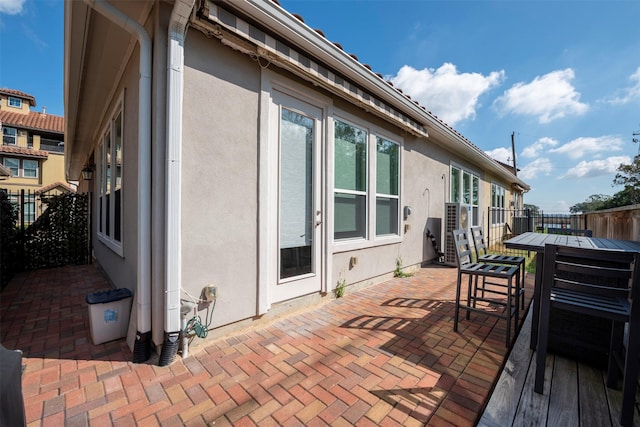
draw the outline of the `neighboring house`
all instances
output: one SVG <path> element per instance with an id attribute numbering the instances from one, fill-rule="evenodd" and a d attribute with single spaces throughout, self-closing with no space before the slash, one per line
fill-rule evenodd
<path id="1" fill-rule="evenodd" d="M 471 207 L 471 223 L 486 226 L 488 207 L 522 204 L 522 193 L 530 187 L 441 120 L 294 15 L 269 0 L 107 2 L 88 0 L 65 3 L 65 54 L 66 168 L 69 179 L 80 179 L 82 169 L 95 164 L 93 190 L 94 257 L 115 286 L 134 289 L 134 359 L 154 345 L 171 348 L 180 329 L 180 300 L 200 296 L 207 285 L 217 285 L 218 295 L 212 319 L 213 336 L 252 319 L 281 312 L 329 295 L 343 279 L 349 285 L 370 285 L 390 278 L 398 260 L 409 269 L 438 259 L 427 233 L 428 228 L 443 245 L 446 202 L 457 201 Z"/>
<path id="2" fill-rule="evenodd" d="M 10 172 L 10 176 L 2 182 L 1 187 L 10 193 L 10 199 L 19 206 L 18 200 L 20 192 L 24 189 L 25 195 L 24 207 L 25 223 L 32 223 L 41 212 L 41 205 L 37 196 L 54 188 L 74 191 L 73 187 L 66 183 L 64 164 L 64 118 L 46 113 L 45 109 L 41 112 L 31 111 L 31 107 L 36 107 L 36 100 L 34 96 L 17 90 L 0 88 L 0 123 L 2 130 L 2 145 L 0 145 L 0 164 Z"/>

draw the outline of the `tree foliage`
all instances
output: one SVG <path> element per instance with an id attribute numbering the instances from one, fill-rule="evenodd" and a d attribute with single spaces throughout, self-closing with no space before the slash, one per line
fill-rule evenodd
<path id="1" fill-rule="evenodd" d="M 598 210 L 605 209 L 611 198 L 612 197 L 607 195 L 601 194 L 596 194 L 588 197 L 586 201 L 576 204 L 570 207 L 570 212 L 575 213 L 586 212 Z"/>
<path id="2" fill-rule="evenodd" d="M 622 190 L 610 196 L 600 194 L 596 195 L 592 195 L 584 202 L 573 205 L 569 210 L 573 213 L 586 212 L 591 211 L 607 209 L 636 204 L 640 204 L 640 155 L 636 155 L 631 164 L 621 164 L 617 169 L 617 173 L 613 181 L 613 185 L 620 185 L 625 187 Z"/>
<path id="3" fill-rule="evenodd" d="M 4 287 L 14 275 L 17 269 L 16 260 L 18 257 L 18 227 L 16 226 L 18 217 L 17 212 L 14 206 L 10 201 L 5 190 L 0 190 L 0 289 Z"/>
<path id="4" fill-rule="evenodd" d="M 613 180 L 614 185 L 620 185 L 625 186 L 623 190 L 614 196 L 620 195 L 622 201 L 629 202 L 626 204 L 635 204 L 640 203 L 640 155 L 636 155 L 631 164 L 622 164 L 617 168 L 618 172 Z"/>

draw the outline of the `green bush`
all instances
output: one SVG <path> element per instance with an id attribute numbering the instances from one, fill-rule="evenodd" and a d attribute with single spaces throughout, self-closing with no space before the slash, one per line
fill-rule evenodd
<path id="1" fill-rule="evenodd" d="M 17 261 L 19 258 L 19 249 L 17 221 L 18 217 L 17 211 L 14 206 L 9 200 L 8 196 L 5 190 L 0 190 L 0 288 L 4 288 L 14 275 L 19 268 Z"/>

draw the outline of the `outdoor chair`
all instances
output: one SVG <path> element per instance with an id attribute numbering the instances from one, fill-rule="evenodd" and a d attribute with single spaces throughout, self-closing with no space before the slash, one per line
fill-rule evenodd
<path id="1" fill-rule="evenodd" d="M 454 322 L 454 331 L 458 331 L 459 315 L 460 310 L 466 310 L 466 319 L 470 320 L 470 312 L 476 312 L 495 317 L 506 319 L 506 347 L 511 344 L 511 332 L 512 318 L 515 317 L 515 326 L 513 330 L 517 330 L 519 315 L 519 297 L 517 292 L 520 287 L 519 267 L 505 265 L 473 262 L 471 253 L 470 244 L 465 230 L 455 230 L 451 232 L 455 246 L 458 268 Z M 468 276 L 467 297 L 465 306 L 461 306 L 461 287 L 463 274 Z M 504 310 L 498 311 L 494 310 L 495 305 L 504 306 Z M 479 278 L 481 278 L 482 292 L 478 295 Z M 477 302 L 486 303 L 478 306 Z"/>
<path id="2" fill-rule="evenodd" d="M 24 402 L 22 391 L 22 351 L 18 350 L 9 350 L 0 344 L 0 426 L 26 426 Z"/>
<path id="3" fill-rule="evenodd" d="M 521 256 L 517 256 L 494 254 L 489 253 L 485 242 L 482 227 L 478 226 L 473 226 L 471 229 L 471 233 L 474 244 L 475 253 L 477 262 L 495 264 L 501 264 L 518 266 L 521 274 L 520 285 L 516 292 L 521 296 L 520 308 L 525 309 L 525 296 L 524 292 L 525 276 L 526 271 L 525 270 L 526 258 Z"/>
<path id="4" fill-rule="evenodd" d="M 616 355 L 622 353 L 623 381 L 623 393 L 620 424 L 624 426 L 632 426 L 633 419 L 640 350 L 640 278 L 640 254 L 635 252 L 571 247 L 549 244 L 545 246 L 540 308 L 540 316 L 536 360 L 535 392 L 543 394 L 545 369 L 549 331 L 549 321 L 551 308 L 612 320 L 612 329 L 610 343 L 607 382 L 607 387 L 615 387 L 620 372 Z M 628 341 L 625 350 L 623 342 L 625 322 L 628 322 Z"/>

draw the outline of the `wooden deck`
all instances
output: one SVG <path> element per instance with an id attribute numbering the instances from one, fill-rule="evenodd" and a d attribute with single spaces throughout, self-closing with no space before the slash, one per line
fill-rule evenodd
<path id="1" fill-rule="evenodd" d="M 545 373 L 545 387 L 543 395 L 535 394 L 533 385 L 536 367 L 535 352 L 529 349 L 532 309 L 528 315 L 496 386 L 478 425 L 483 427 L 530 426 L 619 426 L 619 414 L 621 403 L 621 391 L 606 388 L 606 373 L 585 364 L 549 353 Z M 637 403 L 633 426 L 640 426 L 640 413 Z M 638 391 L 636 402 L 640 401 L 640 391 Z"/>

